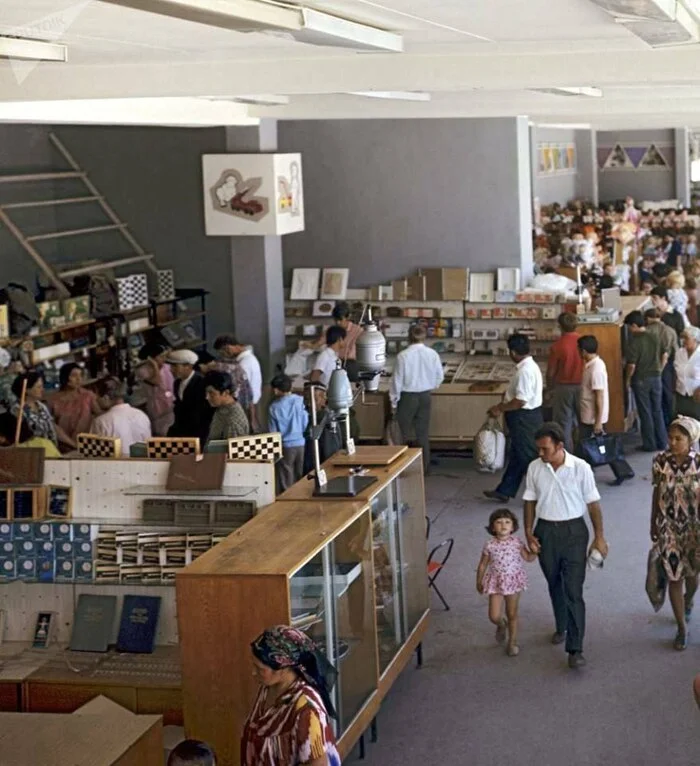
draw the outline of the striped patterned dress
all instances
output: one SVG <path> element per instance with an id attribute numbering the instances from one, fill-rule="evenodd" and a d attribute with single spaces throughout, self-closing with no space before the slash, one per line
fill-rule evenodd
<path id="1" fill-rule="evenodd" d="M 241 746 L 241 766 L 296 766 L 309 763 L 325 755 L 328 766 L 340 766 L 341 761 L 335 746 L 334 734 L 320 696 L 314 688 L 299 678 L 272 706 L 266 708 L 265 703 L 268 691 L 266 687 L 261 687 L 244 728 Z"/>

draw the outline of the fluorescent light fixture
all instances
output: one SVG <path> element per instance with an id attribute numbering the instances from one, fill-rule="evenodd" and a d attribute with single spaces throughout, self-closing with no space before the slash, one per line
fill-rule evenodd
<path id="1" fill-rule="evenodd" d="M 399 34 L 338 16 L 288 3 L 271 0 L 159 0 L 100 0 L 107 3 L 245 33 L 274 30 L 291 35 L 296 41 L 317 45 L 343 47 L 361 50 L 382 50 L 394 52 L 403 52 L 403 38 Z"/>
<path id="2" fill-rule="evenodd" d="M 600 88 L 585 86 L 580 87 L 561 87 L 537 88 L 529 89 L 533 92 L 562 96 L 587 97 L 600 98 L 603 96 L 603 92 Z"/>
<path id="3" fill-rule="evenodd" d="M 693 160 L 691 163 L 691 167 L 690 178 L 691 182 L 696 183 L 700 181 L 700 160 Z"/>
<path id="4" fill-rule="evenodd" d="M 42 41 L 16 37 L 0 36 L 0 58 L 5 58 L 23 60 L 66 62 L 68 55 L 67 46 L 59 44 Z"/>
<path id="5" fill-rule="evenodd" d="M 653 48 L 690 44 L 700 42 L 700 27 L 697 20 L 698 15 L 697 0 L 590 0 L 595 4 L 614 16 L 616 21 Z"/>
<path id="6" fill-rule="evenodd" d="M 217 96 L 202 96 L 201 98 L 212 101 L 225 101 L 251 105 L 270 106 L 280 106 L 289 104 L 290 100 L 288 96 L 280 95 L 265 94 L 247 95 Z"/>
<path id="7" fill-rule="evenodd" d="M 537 123 L 531 122 L 530 125 L 537 128 L 570 129 L 577 129 L 588 130 L 592 128 L 591 123 Z"/>
<path id="8" fill-rule="evenodd" d="M 360 96 L 370 98 L 392 100 L 398 100 L 418 102 L 427 102 L 431 100 L 431 94 L 424 92 L 414 91 L 357 91 L 355 92 L 349 92 L 348 95 Z"/>

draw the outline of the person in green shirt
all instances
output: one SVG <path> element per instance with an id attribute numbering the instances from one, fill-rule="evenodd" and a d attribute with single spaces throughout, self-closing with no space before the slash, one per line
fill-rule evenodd
<path id="1" fill-rule="evenodd" d="M 25 420 L 23 420 L 20 429 L 19 440 L 17 446 L 24 448 L 40 448 L 44 449 L 45 457 L 50 458 L 60 458 L 61 454 L 54 443 L 48 439 L 34 436 Z M 5 447 L 11 447 L 14 445 L 17 422 L 16 417 L 8 412 L 0 413 L 0 448 Z"/>
<path id="2" fill-rule="evenodd" d="M 625 381 L 626 386 L 631 386 L 636 401 L 642 439 L 641 451 L 650 452 L 667 449 L 668 437 L 663 414 L 661 373 L 662 369 L 662 351 L 659 337 L 649 332 L 646 327 L 644 317 L 641 311 L 633 311 L 623 320 L 631 335 L 627 345 L 626 356 Z"/>

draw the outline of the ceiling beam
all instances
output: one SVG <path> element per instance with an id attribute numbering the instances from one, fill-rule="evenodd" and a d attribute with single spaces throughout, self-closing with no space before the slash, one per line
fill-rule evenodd
<path id="1" fill-rule="evenodd" d="M 299 59 L 277 57 L 266 60 L 245 61 L 243 52 L 226 60 L 207 62 L 180 62 L 143 65 L 130 63 L 103 65 L 42 64 L 20 86 L 8 68 L 0 67 L 0 100 L 37 100 L 55 98 L 98 98 L 162 96 L 231 96 L 232 70 L 247 93 L 274 93 L 290 95 L 304 93 L 329 93 L 374 90 L 401 91 L 461 91 L 475 88 L 506 90 L 580 85 L 583 81 L 597 87 L 648 84 L 697 84 L 700 70 L 700 47 L 683 49 L 639 51 L 633 55 L 627 52 L 534 55 L 424 55 L 356 54 L 312 57 Z"/>

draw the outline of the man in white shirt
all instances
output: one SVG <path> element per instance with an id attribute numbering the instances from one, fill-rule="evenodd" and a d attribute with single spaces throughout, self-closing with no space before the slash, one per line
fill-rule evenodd
<path id="1" fill-rule="evenodd" d="M 532 460 L 537 457 L 534 435 L 542 424 L 542 402 L 543 382 L 541 370 L 530 354 L 529 338 L 521 334 L 514 334 L 507 340 L 510 357 L 516 364 L 516 369 L 505 395 L 505 401 L 489 409 L 489 415 L 497 417 L 504 412 L 510 438 L 509 452 L 506 468 L 500 483 L 495 490 L 483 492 L 486 497 L 502 502 L 506 502 L 515 496 Z"/>
<path id="2" fill-rule="evenodd" d="M 696 419 L 700 419 L 700 329 L 692 326 L 684 329 L 681 336 L 682 346 L 677 352 L 674 363 L 676 376 L 676 382 L 674 411 L 675 416 L 685 415 Z"/>
<path id="3" fill-rule="evenodd" d="M 319 353 L 310 377 L 310 382 L 320 382 L 327 388 L 329 384 L 331 375 L 338 365 L 337 364 L 344 346 L 346 335 L 346 330 L 336 324 L 328 328 L 326 332 L 326 348 Z"/>
<path id="4" fill-rule="evenodd" d="M 147 415 L 142 411 L 133 407 L 125 402 L 126 390 L 126 385 L 116 378 L 111 377 L 101 381 L 98 390 L 98 401 L 105 413 L 94 419 L 91 428 L 91 433 L 102 436 L 118 437 L 121 441 L 122 457 L 129 457 L 131 444 L 144 442 L 151 437 L 151 424 Z"/>
<path id="5" fill-rule="evenodd" d="M 421 323 L 411 327 L 409 334 L 410 346 L 398 354 L 392 376 L 390 388 L 390 398 L 392 407 L 396 412 L 397 419 L 404 439 L 410 434 L 415 433 L 417 443 L 422 448 L 424 469 L 427 472 L 430 462 L 430 441 L 429 437 L 431 405 L 431 391 L 439 387 L 444 379 L 444 373 L 439 354 L 425 345 L 426 329 Z"/>
<path id="6" fill-rule="evenodd" d="M 557 423 L 546 423 L 534 434 L 539 457 L 529 465 L 524 496 L 524 529 L 530 551 L 539 555 L 540 566 L 547 581 L 555 619 L 555 632 L 551 638 L 553 645 L 566 641 L 569 668 L 576 669 L 586 664 L 582 653 L 586 614 L 583 593 L 587 559 L 594 547 L 605 558 L 609 550 L 604 535 L 600 498 L 591 467 L 584 461 L 565 451 L 563 430 Z M 588 549 L 589 532 L 584 517 L 587 510 L 594 530 L 594 541 Z"/>
<path id="7" fill-rule="evenodd" d="M 579 407 L 579 436 L 581 440 L 587 439 L 596 434 L 603 434 L 609 417 L 609 390 L 607 369 L 605 363 L 598 355 L 598 342 L 594 335 L 586 335 L 578 339 L 578 348 L 584 362 Z M 624 480 L 634 478 L 634 472 L 625 460 L 612 460 L 609 464 L 615 476 L 614 486 L 620 486 Z"/>

